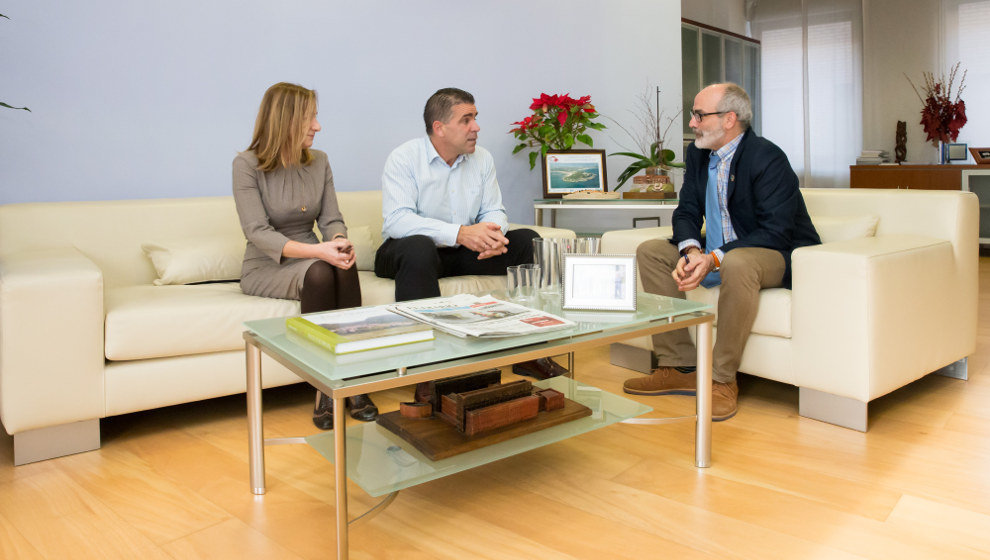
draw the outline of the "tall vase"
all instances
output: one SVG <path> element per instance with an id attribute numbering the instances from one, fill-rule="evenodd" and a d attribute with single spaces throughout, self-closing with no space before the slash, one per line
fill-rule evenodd
<path id="1" fill-rule="evenodd" d="M 948 155 L 948 151 L 947 146 L 945 142 L 939 141 L 938 148 L 937 160 L 939 164 L 949 164 Z"/>

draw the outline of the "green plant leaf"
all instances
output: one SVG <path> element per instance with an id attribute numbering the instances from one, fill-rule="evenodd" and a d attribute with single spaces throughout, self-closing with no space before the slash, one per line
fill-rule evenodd
<path id="1" fill-rule="evenodd" d="M 561 138 L 563 145 L 563 149 L 567 150 L 572 148 L 574 144 L 574 137 L 569 133 L 564 133 Z"/>
<path id="2" fill-rule="evenodd" d="M 532 171 L 535 167 L 536 161 L 538 156 L 538 152 L 534 151 L 529 154 L 529 158 L 530 168 Z"/>
<path id="3" fill-rule="evenodd" d="M 585 134 L 576 134 L 576 140 L 581 142 L 589 146 L 593 146 L 593 139 L 589 135 Z"/>
<path id="4" fill-rule="evenodd" d="M 607 154 L 610 156 L 614 156 L 619 155 L 629 157 L 636 159 L 648 160 L 648 157 L 641 154 L 630 152 L 615 152 L 617 153 Z"/>
<path id="5" fill-rule="evenodd" d="M 0 17 L 6 18 L 7 19 L 11 19 L 3 14 L 0 14 Z"/>
<path id="6" fill-rule="evenodd" d="M 599 123 L 590 122 L 586 125 L 590 128 L 601 131 L 602 130 L 606 129 L 606 125 Z"/>
<path id="7" fill-rule="evenodd" d="M 521 151 L 527 147 L 527 143 L 521 143 L 514 148 L 512 154 L 515 154 Z"/>
<path id="8" fill-rule="evenodd" d="M 24 110 L 30 112 L 31 112 L 29 108 L 25 107 L 15 107 L 3 102 L 0 102 L 0 106 L 12 109 L 19 110 Z"/>
<path id="9" fill-rule="evenodd" d="M 619 183 L 617 184 L 616 189 L 620 187 L 629 179 L 635 175 L 640 171 L 649 167 L 653 167 L 652 162 L 641 160 L 642 161 L 637 161 L 631 164 L 619 175 L 618 179 Z"/>

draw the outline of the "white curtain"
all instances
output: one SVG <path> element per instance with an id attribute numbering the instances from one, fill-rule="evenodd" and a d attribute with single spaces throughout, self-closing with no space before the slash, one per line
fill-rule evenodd
<path id="1" fill-rule="evenodd" d="M 956 0 L 943 0 L 943 71 L 946 76 L 956 62 L 960 62 L 960 70 L 967 70 L 962 98 L 966 103 L 967 124 L 962 128 L 956 141 L 979 147 L 990 146 L 990 106 L 987 102 L 986 92 L 990 92 L 990 58 L 987 54 L 990 50 L 990 1 Z"/>
<path id="2" fill-rule="evenodd" d="M 849 168 L 861 150 L 862 136 L 861 120 L 862 108 L 862 9 L 860 0 L 759 0 L 752 13 L 753 37 L 761 41 L 762 134 L 785 151 L 803 186 L 818 187 L 848 186 Z"/>

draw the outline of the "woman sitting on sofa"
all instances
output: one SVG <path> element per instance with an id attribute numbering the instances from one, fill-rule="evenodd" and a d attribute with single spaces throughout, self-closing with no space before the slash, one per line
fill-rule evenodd
<path id="1" fill-rule="evenodd" d="M 247 240 L 240 286 L 244 293 L 264 297 L 300 300 L 302 314 L 306 313 L 361 306 L 361 295 L 354 250 L 337 203 L 332 174 L 326 153 L 312 149 L 314 137 L 321 127 L 317 120 L 317 92 L 294 84 L 278 83 L 269 88 L 262 99 L 250 147 L 233 159 L 233 193 L 241 225 Z M 379 411 L 366 394 L 347 398 L 351 416 L 362 421 L 374 421 Z M 333 415 L 332 400 L 318 391 L 313 416 L 314 425 L 322 429 L 331 429 Z M 319 241 L 313 230 L 315 221 L 324 241 Z"/>

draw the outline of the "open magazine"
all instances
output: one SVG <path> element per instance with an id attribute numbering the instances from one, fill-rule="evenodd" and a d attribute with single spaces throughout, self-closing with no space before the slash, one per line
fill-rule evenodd
<path id="1" fill-rule="evenodd" d="M 482 297 L 464 294 L 449 297 L 407 302 L 392 305 L 389 309 L 404 316 L 424 322 L 451 334 L 462 337 L 466 336 L 489 338 L 507 337 L 568 328 L 575 326 L 574 322 L 551 314 L 487 296 Z"/>

